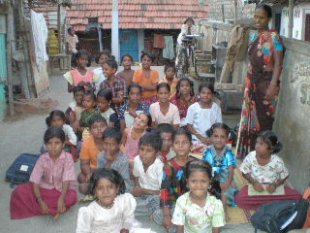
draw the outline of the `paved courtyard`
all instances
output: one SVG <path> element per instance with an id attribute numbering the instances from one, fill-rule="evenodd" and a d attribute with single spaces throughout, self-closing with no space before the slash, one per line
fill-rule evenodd
<path id="1" fill-rule="evenodd" d="M 75 232 L 77 213 L 82 204 L 76 205 L 56 222 L 49 216 L 43 216 L 20 220 L 10 220 L 9 213 L 9 203 L 11 191 L 9 184 L 4 182 L 5 172 L 8 167 L 19 154 L 25 152 L 34 153 L 38 153 L 40 147 L 43 141 L 42 137 L 46 128 L 45 121 L 47 113 L 31 114 L 18 116 L 18 120 L 7 120 L 0 123 L 0 129 L 1 135 L 0 146 L 1 150 L 0 154 L 0 175 L 2 178 L 0 182 L 0 207 L 1 211 L 0 220 L 0 233 L 66 233 L 71 233 Z M 50 97 L 58 102 L 57 109 L 65 110 L 72 97 L 67 91 L 67 87 L 65 82 L 60 75 L 50 77 L 50 90 L 46 93 L 45 97 Z M 255 231 L 250 224 L 226 225 L 222 232 L 237 233 L 247 233 Z M 158 233 L 166 231 L 152 222 L 148 217 L 137 219 L 140 220 L 145 228 L 149 228 Z M 230 115 L 225 117 L 230 125 L 234 124 L 239 117 L 234 115 Z M 78 161 L 76 164 L 76 172 L 80 171 Z M 299 231 L 310 233 L 310 230 Z"/>

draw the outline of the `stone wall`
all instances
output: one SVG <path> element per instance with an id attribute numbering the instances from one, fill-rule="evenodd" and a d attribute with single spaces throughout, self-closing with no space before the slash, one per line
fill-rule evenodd
<path id="1" fill-rule="evenodd" d="M 281 81 L 281 87 L 280 98 L 276 116 L 276 120 L 274 125 L 274 129 L 283 144 L 283 149 L 280 154 L 288 168 L 290 173 L 290 181 L 301 193 L 309 185 L 310 179 L 310 145 L 309 141 L 310 135 L 309 125 L 310 113 L 310 43 L 308 43 L 292 39 L 285 39 L 286 52 L 285 56 Z"/>

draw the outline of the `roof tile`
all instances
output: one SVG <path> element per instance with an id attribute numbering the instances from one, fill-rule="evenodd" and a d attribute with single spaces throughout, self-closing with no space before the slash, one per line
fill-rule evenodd
<path id="1" fill-rule="evenodd" d="M 125 29 L 125 28 L 136 29 L 175 29 L 179 28 L 185 18 L 190 16 L 194 18 L 195 20 L 208 17 L 208 6 L 201 6 L 198 4 L 198 0 L 119 0 L 119 27 Z M 104 28 L 111 28 L 111 22 L 112 0 L 72 0 L 72 7 L 67 9 L 67 15 L 70 24 L 76 26 L 76 30 L 84 30 L 87 25 L 89 17 L 98 17 L 98 21 L 102 24 Z"/>

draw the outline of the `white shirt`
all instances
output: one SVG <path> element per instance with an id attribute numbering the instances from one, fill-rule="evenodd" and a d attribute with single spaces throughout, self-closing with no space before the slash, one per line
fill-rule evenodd
<path id="1" fill-rule="evenodd" d="M 77 145 L 77 137 L 73 129 L 70 125 L 66 124 L 64 124 L 62 128 L 66 136 L 69 140 L 70 143 L 75 146 Z"/>
<path id="2" fill-rule="evenodd" d="M 252 178 L 256 180 L 260 183 L 273 183 L 279 180 L 280 179 L 282 180 L 288 177 L 289 173 L 283 161 L 278 155 L 272 153 L 269 163 L 263 166 L 259 164 L 258 163 L 256 156 L 256 151 L 251 151 L 245 158 L 240 167 L 240 171 L 244 174 L 250 174 Z"/>
<path id="3" fill-rule="evenodd" d="M 140 156 L 136 156 L 134 159 L 133 175 L 138 178 L 139 184 L 141 188 L 143 188 L 151 190 L 159 190 L 161 189 L 161 185 L 163 173 L 163 168 L 164 164 L 162 162 L 159 158 L 156 158 L 153 164 L 149 166 L 146 172 L 144 171 L 143 164 L 140 158 Z"/>
<path id="4" fill-rule="evenodd" d="M 105 74 L 103 72 L 102 68 L 100 67 L 96 68 L 92 71 L 95 73 L 96 76 L 97 74 L 98 78 L 95 83 L 96 92 L 97 94 L 100 89 L 100 84 L 105 80 L 106 80 Z"/>
<path id="5" fill-rule="evenodd" d="M 150 114 L 152 118 L 152 121 L 158 123 L 156 124 L 165 123 L 176 125 L 180 124 L 180 118 L 179 111 L 176 105 L 169 103 L 169 107 L 168 111 L 165 115 L 160 111 L 160 107 L 159 102 L 157 102 L 150 105 Z"/>
<path id="6" fill-rule="evenodd" d="M 188 35 L 188 28 L 187 24 L 183 24 L 181 27 L 181 31 L 179 35 L 178 34 L 177 43 L 180 45 L 182 45 L 182 40 L 185 35 Z M 195 35 L 198 34 L 198 31 L 196 26 L 194 25 L 193 24 L 190 30 L 191 31 L 191 35 Z"/>
<path id="7" fill-rule="evenodd" d="M 109 209 L 104 208 L 97 203 L 95 200 L 86 207 L 81 207 L 78 212 L 77 225 L 76 229 L 76 233 L 119 233 L 122 228 L 131 229 L 137 221 L 136 221 L 134 217 L 134 213 L 136 206 L 136 201 L 134 197 L 129 193 L 125 193 L 117 196 L 114 201 L 114 205 Z"/>
<path id="8" fill-rule="evenodd" d="M 215 123 L 221 123 L 222 121 L 222 115 L 220 107 L 215 103 L 213 101 L 211 108 L 205 109 L 200 106 L 199 102 L 197 102 L 193 104 L 188 108 L 186 119 L 186 123 L 192 125 L 193 128 L 203 136 L 206 137 L 206 131 Z M 193 138 L 194 140 L 198 140 L 197 139 L 194 135 Z"/>

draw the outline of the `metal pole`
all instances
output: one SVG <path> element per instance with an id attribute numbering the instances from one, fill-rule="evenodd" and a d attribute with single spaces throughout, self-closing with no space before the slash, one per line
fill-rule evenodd
<path id="1" fill-rule="evenodd" d="M 118 4 L 118 0 L 113 0 L 112 3 L 112 23 L 111 28 L 112 34 L 111 41 L 112 53 L 115 57 L 116 61 L 119 62 L 120 53 L 119 48 L 119 23 Z"/>
<path id="2" fill-rule="evenodd" d="M 14 102 L 13 94 L 12 67 L 12 43 L 14 40 L 14 21 L 13 10 L 11 4 L 11 3 L 8 4 L 7 25 L 7 68 L 8 74 L 7 78 L 8 88 L 9 108 L 9 112 L 12 117 L 14 114 L 14 105 L 13 100 Z"/>
<path id="3" fill-rule="evenodd" d="M 288 38 L 292 38 L 293 32 L 293 19 L 294 21 L 293 16 L 294 0 L 289 0 L 289 15 L 288 30 Z"/>

